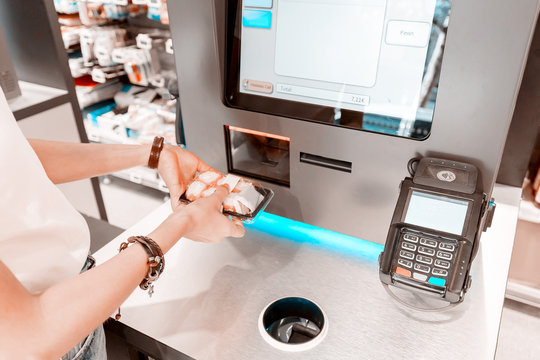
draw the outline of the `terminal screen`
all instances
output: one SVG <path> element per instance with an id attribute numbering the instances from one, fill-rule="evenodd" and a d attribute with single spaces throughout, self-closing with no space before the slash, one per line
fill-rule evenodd
<path id="1" fill-rule="evenodd" d="M 326 121 L 333 124 L 414 137 L 427 137 L 433 116 L 445 35 L 451 6 L 447 0 L 243 0 L 240 7 L 241 17 L 237 22 L 240 35 L 238 80 L 236 84 L 238 93 L 334 109 Z M 414 122 L 423 122 L 422 136 L 415 136 Z M 285 113 L 291 107 L 284 104 Z"/>
<path id="2" fill-rule="evenodd" d="M 406 223 L 446 232 L 458 235 L 462 234 L 464 225 L 470 202 L 465 200 L 456 199 L 438 195 L 420 192 L 416 191 L 412 191 L 404 220 Z"/>

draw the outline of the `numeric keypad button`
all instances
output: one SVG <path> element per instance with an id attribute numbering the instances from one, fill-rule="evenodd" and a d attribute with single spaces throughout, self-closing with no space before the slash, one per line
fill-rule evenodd
<path id="1" fill-rule="evenodd" d="M 427 247 L 423 246 L 419 246 L 418 251 L 421 255 L 422 254 L 430 256 L 434 256 L 435 254 L 435 249 L 434 249 Z"/>
<path id="2" fill-rule="evenodd" d="M 442 251 L 438 251 L 437 253 L 437 257 L 441 259 L 448 260 L 452 260 L 453 256 L 451 253 L 446 252 Z"/>
<path id="3" fill-rule="evenodd" d="M 404 234 L 403 237 L 403 239 L 410 242 L 417 243 L 418 241 L 418 236 L 417 236 L 410 234 Z"/>
<path id="4" fill-rule="evenodd" d="M 402 248 L 407 250 L 414 251 L 416 250 L 417 246 L 413 244 L 407 242 L 403 242 L 402 244 Z"/>
<path id="5" fill-rule="evenodd" d="M 416 261 L 417 261 L 424 264 L 431 265 L 433 263 L 433 259 L 429 257 L 421 255 L 417 255 L 416 257 Z"/>
<path id="6" fill-rule="evenodd" d="M 448 275 L 448 271 L 446 270 L 435 268 L 433 268 L 432 273 L 434 275 L 438 276 L 442 276 L 444 277 Z"/>
<path id="7" fill-rule="evenodd" d="M 453 252 L 455 250 L 455 246 L 451 244 L 445 243 L 440 243 L 439 245 L 439 249 L 448 251 Z"/>
<path id="8" fill-rule="evenodd" d="M 402 266 L 407 268 L 411 268 L 413 265 L 412 261 L 407 260 L 403 259 L 399 259 L 398 262 L 398 264 Z"/>
<path id="9" fill-rule="evenodd" d="M 416 272 L 414 273 L 413 274 L 413 278 L 417 280 L 424 281 L 428 280 L 427 279 L 427 275 L 423 274 L 421 274 Z"/>
<path id="10" fill-rule="evenodd" d="M 440 267 L 445 269 L 449 269 L 450 265 L 450 262 L 444 261 L 445 260 L 436 259 L 434 263 L 435 266 Z"/>
<path id="11" fill-rule="evenodd" d="M 429 273 L 431 269 L 429 266 L 424 265 L 416 263 L 414 266 L 414 270 L 426 273 Z"/>
<path id="12" fill-rule="evenodd" d="M 401 250 L 400 253 L 400 257 L 411 260 L 415 259 L 414 258 L 414 253 L 409 252 L 404 250 Z"/>
<path id="13" fill-rule="evenodd" d="M 436 248 L 437 246 L 437 241 L 431 239 L 421 238 L 420 239 L 420 244 L 423 245 Z"/>

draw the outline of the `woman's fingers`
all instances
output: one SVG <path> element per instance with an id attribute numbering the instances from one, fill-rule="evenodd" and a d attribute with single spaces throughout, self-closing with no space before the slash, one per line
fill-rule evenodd
<path id="1" fill-rule="evenodd" d="M 207 198 L 210 198 L 214 200 L 216 205 L 220 208 L 223 203 L 225 199 L 229 194 L 229 188 L 223 185 L 221 185 L 216 187 L 216 191 L 210 196 Z"/>
<path id="2" fill-rule="evenodd" d="M 197 167 L 197 171 L 200 173 L 213 170 L 213 171 L 217 171 L 202 161 L 200 159 Z"/>
<path id="3" fill-rule="evenodd" d="M 245 234 L 245 229 L 242 222 L 239 220 L 233 220 L 232 222 L 231 220 L 232 226 L 231 237 L 240 238 L 244 236 Z"/>
<path id="4" fill-rule="evenodd" d="M 185 189 L 183 182 L 180 176 L 180 168 L 178 163 L 178 159 L 175 153 L 168 151 L 162 151 L 161 157 L 158 168 L 160 174 L 165 184 L 169 190 L 171 202 L 171 206 L 174 210 L 178 205 L 179 199 Z"/>

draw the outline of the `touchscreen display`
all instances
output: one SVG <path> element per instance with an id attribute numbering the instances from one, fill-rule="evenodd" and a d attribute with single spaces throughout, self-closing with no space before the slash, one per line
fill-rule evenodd
<path id="1" fill-rule="evenodd" d="M 458 235 L 462 234 L 465 221 L 470 202 L 465 200 L 456 199 L 438 195 L 416 191 L 412 191 L 410 196 L 409 203 L 404 220 L 407 223 Z"/>
<path id="2" fill-rule="evenodd" d="M 419 120 L 430 123 L 432 119 L 450 3 L 445 0 L 242 0 L 241 8 L 240 30 L 239 74 L 235 91 L 244 94 L 334 108 L 330 123 L 414 137 L 414 121 Z M 342 118 L 341 110 L 357 111 L 357 118 L 353 121 Z"/>

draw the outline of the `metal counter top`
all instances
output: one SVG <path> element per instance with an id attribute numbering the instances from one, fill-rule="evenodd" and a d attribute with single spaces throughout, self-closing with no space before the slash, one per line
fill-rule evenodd
<path id="1" fill-rule="evenodd" d="M 383 246 L 358 240 L 357 244 L 340 247 L 323 239 L 309 240 L 308 236 L 295 240 L 288 239 L 284 228 L 274 226 L 273 235 L 250 228 L 243 239 L 227 239 L 219 244 L 202 244 L 183 239 L 166 255 L 166 270 L 156 284 L 153 297 L 138 289 L 122 304 L 123 323 L 179 351 L 197 359 L 466 359 L 490 359 L 494 357 L 517 219 L 521 189 L 497 184 L 493 192 L 497 206 L 492 227 L 482 236 L 480 249 L 471 271 L 473 283 L 463 303 L 444 313 L 421 313 L 404 308 L 391 299 L 379 281 L 377 257 Z M 257 322 L 261 311 L 275 299 L 289 296 L 304 297 L 320 305 L 327 316 L 328 332 L 322 343 L 310 350 L 296 353 L 280 351 L 270 346 L 260 335 Z M 116 254 L 120 243 L 129 236 L 149 233 L 171 212 L 168 202 L 94 254 L 99 264 Z"/>

